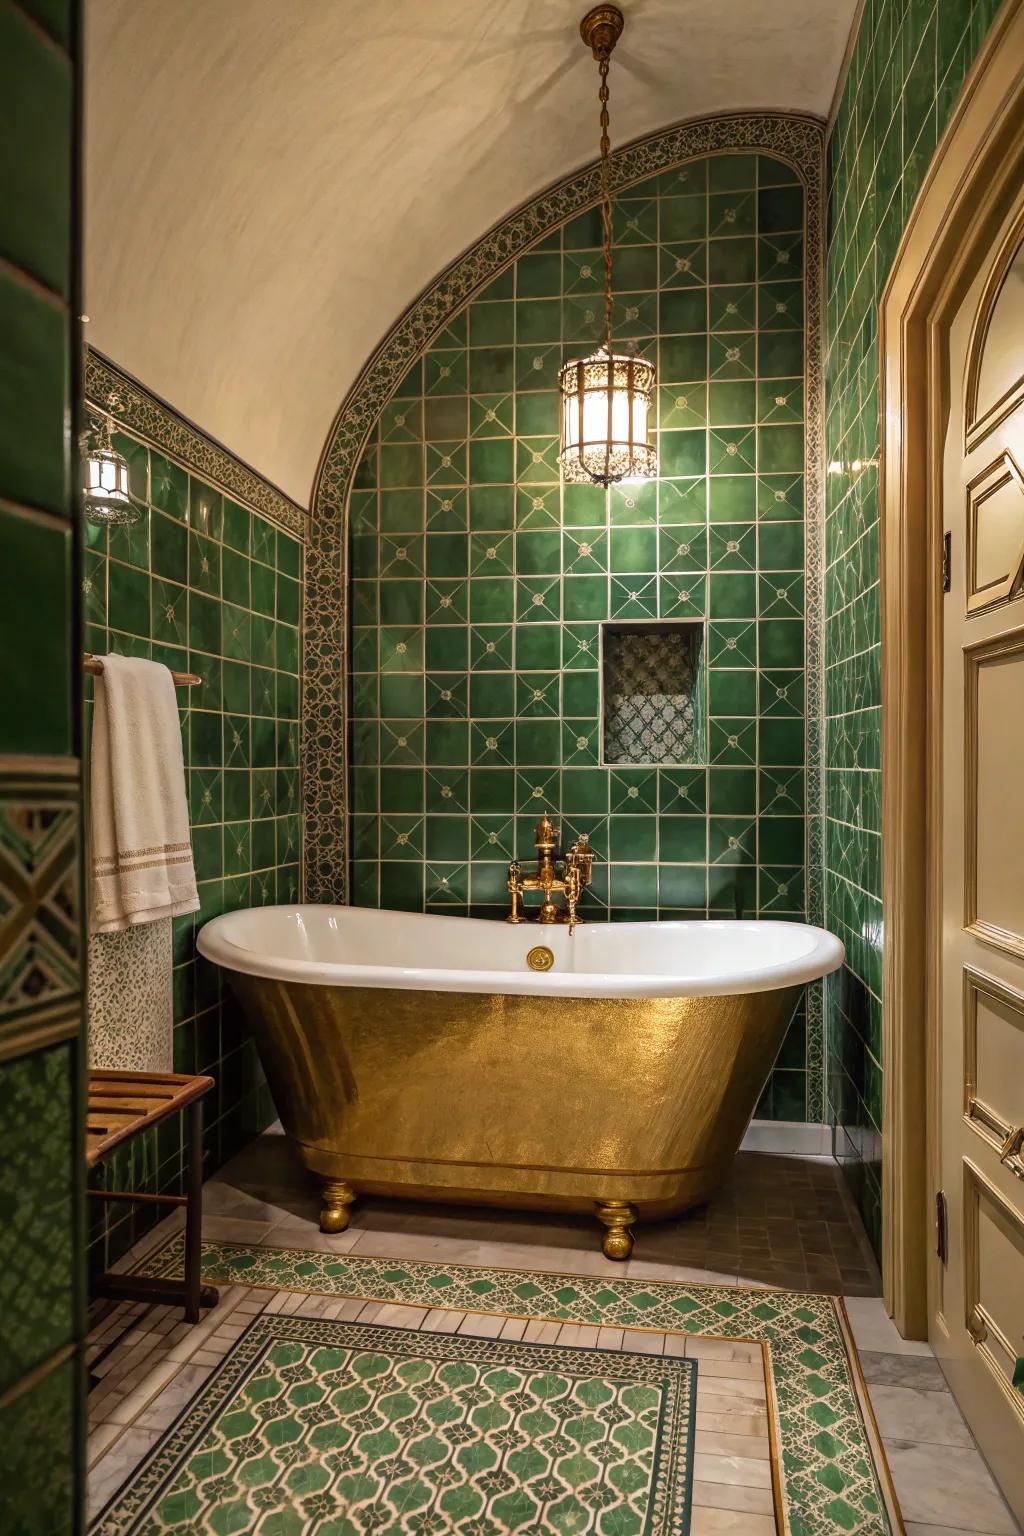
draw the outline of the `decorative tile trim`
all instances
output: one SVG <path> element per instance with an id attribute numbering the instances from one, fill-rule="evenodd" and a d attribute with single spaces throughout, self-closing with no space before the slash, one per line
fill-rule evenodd
<path id="1" fill-rule="evenodd" d="M 203 1242 L 203 1275 L 212 1282 L 452 1310 L 756 1342 L 765 1346 L 775 1428 L 779 1446 L 783 1529 L 787 1536 L 893 1536 L 902 1530 L 884 1452 L 865 1391 L 842 1300 L 828 1295 L 607 1276 L 589 1276 L 388 1259 L 359 1254 L 248 1247 L 229 1243 Z M 162 1276 L 181 1273 L 183 1239 L 177 1236 L 146 1262 L 145 1272 Z"/>
<path id="2" fill-rule="evenodd" d="M 274 521 L 295 537 L 306 540 L 309 518 L 306 510 L 209 437 L 100 353 L 87 347 L 84 384 L 86 403 L 109 414 L 126 428 L 148 440 L 187 469 L 203 477 L 251 509 Z M 113 408 L 108 403 L 111 393 L 118 398 Z"/>
<path id="3" fill-rule="evenodd" d="M 303 775 L 307 898 L 316 901 L 346 900 L 347 735 L 345 634 L 347 622 L 346 561 L 348 504 L 354 473 L 371 430 L 409 367 L 469 299 L 538 240 L 598 200 L 598 168 L 595 164 L 555 185 L 505 219 L 445 270 L 398 320 L 367 363 L 339 411 L 325 445 L 314 493 L 306 589 Z M 690 159 L 717 153 L 752 151 L 773 155 L 791 166 L 804 184 L 806 215 L 805 327 L 807 406 L 805 431 L 807 618 L 806 660 L 807 680 L 806 720 L 808 916 L 819 923 L 823 913 L 821 704 L 823 692 L 822 600 L 823 402 L 821 353 L 823 246 L 823 124 L 811 118 L 782 114 L 723 116 L 682 124 L 626 146 L 612 158 L 612 188 L 615 192 Z M 810 988 L 808 1002 L 808 1103 L 813 1114 L 823 1112 L 820 986 Z"/>
<path id="4" fill-rule="evenodd" d="M 14 1056 L 75 1034 L 80 1025 L 82 952 L 79 912 L 81 796 L 77 762 L 69 760 L 72 771 L 35 771 L 31 758 L 18 768 L 10 758 L 0 765 L 0 1057 Z"/>

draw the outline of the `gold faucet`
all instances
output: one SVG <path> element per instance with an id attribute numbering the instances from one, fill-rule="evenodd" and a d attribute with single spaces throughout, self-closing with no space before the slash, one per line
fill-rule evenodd
<path id="1" fill-rule="evenodd" d="M 523 877 L 519 861 L 510 862 L 507 885 L 511 898 L 511 911 L 506 921 L 517 924 L 533 920 L 543 924 L 567 922 L 571 934 L 576 926 L 578 905 L 583 889 L 591 883 L 594 855 L 586 835 L 581 835 L 562 858 L 558 853 L 558 834 L 546 813 L 537 824 L 534 839 L 538 857 L 536 875 Z M 543 900 L 535 919 L 531 919 L 524 910 L 522 899 L 524 892 L 534 890 L 543 892 Z M 560 909 L 552 898 L 556 892 L 562 893 L 565 905 Z M 563 867 L 561 875 L 556 872 L 559 864 Z"/>

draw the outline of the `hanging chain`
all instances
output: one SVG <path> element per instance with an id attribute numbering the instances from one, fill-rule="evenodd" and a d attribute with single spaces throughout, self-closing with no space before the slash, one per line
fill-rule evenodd
<path id="1" fill-rule="evenodd" d="M 604 273 L 605 341 L 609 355 L 612 349 L 613 298 L 612 285 L 612 205 L 610 185 L 609 93 L 608 81 L 609 59 L 605 56 L 599 60 L 599 70 L 601 82 L 599 91 L 601 136 L 600 143 L 600 175 Z"/>

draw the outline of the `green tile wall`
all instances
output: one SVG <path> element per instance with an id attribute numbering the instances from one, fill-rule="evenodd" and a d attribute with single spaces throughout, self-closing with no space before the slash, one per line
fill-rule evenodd
<path id="1" fill-rule="evenodd" d="M 991 0 L 867 0 L 829 144 L 827 261 L 825 626 L 826 808 L 825 856 L 826 919 L 847 945 L 847 965 L 826 985 L 827 1087 L 837 1155 L 844 1164 L 876 1247 L 880 1247 L 881 1025 L 880 743 L 878 468 L 880 441 L 878 304 L 902 232 L 964 78 L 998 6 Z"/>
<path id="2" fill-rule="evenodd" d="M 0 561 L 4 593 L 0 611 L 0 1156 L 0 1526 L 5 1536 L 71 1536 L 82 1529 L 84 1442 L 82 1166 L 82 993 L 80 713 L 79 631 L 74 575 L 78 561 L 76 478 L 70 453 L 78 389 L 80 262 L 74 232 L 78 199 L 78 99 L 79 9 L 74 0 L 2 0 L 0 7 L 0 314 Z"/>
<path id="3" fill-rule="evenodd" d="M 298 900 L 300 887 L 299 774 L 298 764 L 300 637 L 303 550 L 300 541 L 171 460 L 139 436 L 115 433 L 114 443 L 129 461 L 131 493 L 144 514 L 133 527 L 107 530 L 89 527 L 83 583 L 87 649 L 143 656 L 203 677 L 201 686 L 179 692 L 192 836 L 202 911 L 174 923 L 174 1069 L 212 1074 L 217 1086 L 206 1102 L 207 1174 L 274 1119 L 273 1107 L 240 1010 L 219 971 L 196 956 L 194 941 L 198 926 L 224 910 Z M 177 1188 L 183 1168 L 179 1126 L 171 1125 L 161 1134 L 136 1145 L 105 1171 L 114 1186 L 164 1190 Z M 112 1258 L 152 1223 L 148 1213 L 113 1204 L 94 1226 L 94 1246 Z"/>
<path id="4" fill-rule="evenodd" d="M 600 219 L 595 210 L 578 216 L 533 247 L 449 323 L 385 407 L 357 474 L 350 504 L 352 898 L 357 904 L 503 917 L 508 861 L 533 857 L 533 824 L 543 810 L 560 816 L 566 839 L 587 831 L 599 855 L 585 910 L 591 919 L 805 914 L 803 190 L 794 173 L 769 156 L 727 154 L 689 162 L 622 193 L 614 210 L 615 339 L 633 340 L 657 361 L 658 480 L 609 489 L 559 484 L 557 371 L 563 359 L 591 349 L 601 333 Z M 599 760 L 598 624 L 607 619 L 701 618 L 708 615 L 708 761 L 687 768 L 602 767 Z M 761 1112 L 807 1119 L 805 1023 L 797 1020 Z"/>

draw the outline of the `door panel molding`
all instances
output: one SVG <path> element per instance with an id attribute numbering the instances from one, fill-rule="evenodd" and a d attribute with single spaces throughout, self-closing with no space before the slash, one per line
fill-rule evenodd
<path id="1" fill-rule="evenodd" d="M 982 802 L 1002 821 L 1003 801 L 978 794 L 981 776 L 979 712 L 981 675 L 984 667 L 1016 657 L 1024 658 L 1024 628 L 1023 624 L 984 640 L 977 641 L 964 648 L 964 896 L 963 927 L 981 941 L 1018 958 L 1024 956 L 1024 933 L 986 919 L 978 910 L 980 826 L 979 809 Z M 1019 666 L 1024 677 L 1023 658 Z"/>
<path id="2" fill-rule="evenodd" d="M 1002 1326 L 986 1299 L 982 1229 L 983 1215 L 1024 1255 L 1024 1225 L 1017 1211 L 971 1159 L 965 1159 L 963 1193 L 964 1238 L 965 1323 L 979 1357 L 1020 1422 L 1024 1426 L 1024 1395 L 1011 1384 L 1018 1345 Z"/>
<path id="3" fill-rule="evenodd" d="M 1018 1177 L 1024 1179 L 1024 1144 L 1015 1145 L 1021 1127 L 1013 1122 L 983 1095 L 989 1085 L 980 1081 L 978 1054 L 978 998 L 986 997 L 1016 1017 L 1014 1021 L 1024 1037 L 1024 992 L 968 964 L 963 975 L 963 1010 L 964 1114 L 967 1124 L 988 1146 L 1000 1154 L 1000 1161 Z M 1017 1090 L 1024 1096 L 1024 1078 Z"/>
<path id="4" fill-rule="evenodd" d="M 936 1032 L 939 953 L 937 851 L 940 847 L 941 655 L 941 448 L 949 402 L 943 381 L 941 334 L 967 289 L 971 264 L 990 251 L 1024 180 L 1024 0 L 1006 0 L 974 62 L 908 222 L 880 306 L 882 449 L 881 479 L 883 712 L 883 897 L 886 929 L 883 963 L 883 1273 L 886 1302 L 902 1334 L 927 1337 L 929 1282 L 935 1275 L 931 1226 L 935 1185 L 932 1131 L 937 1116 L 933 1044 Z"/>
<path id="5" fill-rule="evenodd" d="M 982 365 L 994 313 L 1012 262 L 1024 239 L 1024 209 L 1007 232 L 984 291 L 969 346 L 965 390 L 965 452 L 971 452 L 1024 401 L 1024 375 L 979 416 L 978 412 Z"/>
<path id="6" fill-rule="evenodd" d="M 984 469 L 973 477 L 967 488 L 968 565 L 967 578 L 967 612 L 971 614 L 1005 601 L 1015 594 L 1024 564 L 1024 474 L 1008 447 Z M 978 579 L 979 538 L 987 509 L 1001 492 L 1010 513 L 1009 539 L 1004 535 L 1003 546 L 1011 552 L 998 561 L 996 569 L 985 582 Z"/>

